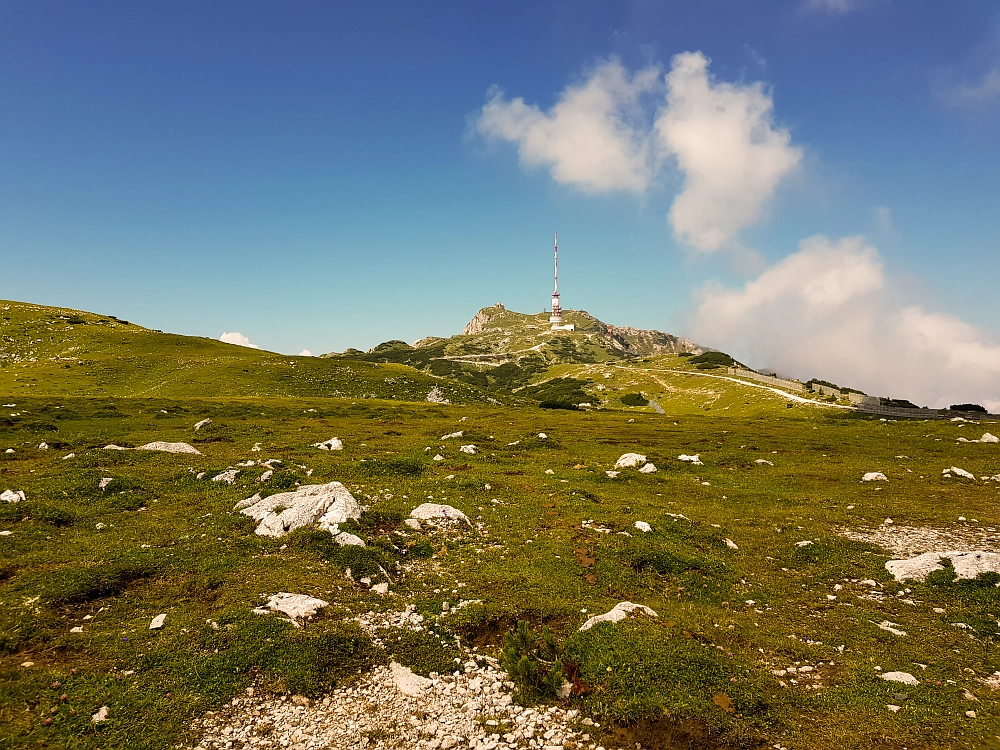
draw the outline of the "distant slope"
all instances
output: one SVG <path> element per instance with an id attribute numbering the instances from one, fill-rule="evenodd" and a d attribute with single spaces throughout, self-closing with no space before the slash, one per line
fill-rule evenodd
<path id="1" fill-rule="evenodd" d="M 575 331 L 551 331 L 547 312 L 529 315 L 494 306 L 481 309 L 465 328 L 462 334 L 446 338 L 433 337 L 422 339 L 412 346 L 402 341 L 388 341 L 367 352 L 349 349 L 346 353 L 323 355 L 374 362 L 407 364 L 436 375 L 451 377 L 492 391 L 511 392 L 544 378 L 550 367 L 565 364 L 593 364 L 684 352 L 699 353 L 703 350 L 691 341 L 658 331 L 613 327 L 584 311 L 563 311 L 564 322 L 575 325 Z"/>
<path id="2" fill-rule="evenodd" d="M 485 402 L 491 397 L 473 386 L 436 377 L 407 366 L 325 358 L 293 357 L 227 344 L 211 339 L 163 333 L 105 315 L 10 301 L 0 301 L 0 392 L 10 396 L 46 394 L 133 397 L 250 397 L 271 396 L 377 398 L 424 402 L 430 394 L 456 403 Z"/>

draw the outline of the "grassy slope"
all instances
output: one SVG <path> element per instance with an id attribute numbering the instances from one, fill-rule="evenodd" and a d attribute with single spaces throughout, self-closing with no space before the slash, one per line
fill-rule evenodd
<path id="1" fill-rule="evenodd" d="M 958 515 L 995 528 L 998 485 L 941 479 L 941 468 L 955 464 L 980 476 L 1000 473 L 1000 452 L 995 445 L 954 443 L 973 428 L 949 423 L 883 422 L 832 409 L 786 405 L 761 390 L 696 376 L 655 374 L 667 384 L 655 394 L 667 415 L 640 409 L 583 413 L 519 408 L 326 399 L 162 399 L 5 395 L 0 444 L 0 488 L 24 489 L 29 501 L 2 508 L 0 551 L 0 747 L 165 747 L 183 739 L 187 720 L 253 684 L 312 694 L 392 655 L 423 671 L 442 668 L 455 653 L 432 637 L 386 654 L 341 620 L 349 614 L 416 604 L 428 617 L 459 597 L 483 600 L 440 623 L 446 645 L 454 633 L 494 654 L 502 633 L 519 618 L 551 624 L 593 691 L 572 701 L 601 720 L 632 719 L 656 732 L 664 715 L 689 718 L 713 729 L 710 745 L 751 746 L 760 740 L 796 748 L 976 748 L 1000 746 L 1000 703 L 975 679 L 1000 669 L 996 643 L 1000 596 L 991 583 L 896 585 L 884 570 L 885 552 L 835 535 L 840 526 L 871 527 L 892 516 L 896 523 L 959 528 Z M 233 487 L 198 479 L 249 458 L 281 458 L 285 463 L 271 483 L 342 481 L 372 508 L 362 530 L 370 552 L 340 551 L 307 532 L 282 540 L 259 539 L 231 506 L 259 489 L 258 468 L 244 469 Z M 456 505 L 488 530 L 451 539 L 393 534 L 399 518 L 428 497 Z M 248 610 L 277 590 L 314 594 L 333 602 L 328 615 L 300 632 Z M 652 606 L 661 618 L 575 633 L 584 618 L 626 599 Z M 103 451 L 99 445 L 198 439 L 204 457 Z M 385 600 L 344 579 L 345 566 L 358 576 L 398 562 L 407 567 Z M 822 666 L 823 689 L 781 685 L 771 671 L 799 663 Z M 649 363 L 634 363 L 595 379 L 624 391 L 650 382 Z M 661 471 L 604 476 L 621 452 L 645 452 Z M 902 689 L 879 680 L 875 669 L 911 671 L 924 681 L 903 700 L 891 697 Z M 439 436 L 459 429 L 481 452 L 469 457 Z M 341 453 L 320 452 L 309 445 L 336 434 L 347 442 Z M 856 579 L 878 580 L 889 596 L 876 602 Z M 888 484 L 860 483 L 861 474 L 877 469 L 890 475 Z M 112 719 L 94 728 L 88 715 L 106 703 Z M 161 611 L 169 615 L 163 632 L 147 631 L 148 621 Z M 724 692 L 739 711 L 731 716 L 712 702 Z M 678 462 L 679 453 L 701 453 L 704 467 Z M 898 623 L 905 638 L 877 629 L 883 619 Z M 588 518 L 629 536 L 582 528 Z M 196 435 L 190 425 L 207 415 L 214 423 Z M 647 536 L 631 528 L 638 519 L 653 525 Z M 102 476 L 117 480 L 105 493 L 96 488 Z M 49 391 L 82 387 L 56 380 Z M 419 549 L 435 551 L 432 559 L 413 559 Z M 42 439 L 59 449 L 37 451 Z"/>
<path id="2" fill-rule="evenodd" d="M 12 394 L 47 394 L 137 397 L 367 397 L 422 401 L 435 385 L 452 402 L 485 401 L 487 397 L 475 387 L 435 378 L 407 367 L 323 358 L 293 357 L 231 345 L 210 339 L 162 333 L 92 313 L 13 302 L 0 302 L 0 392 Z"/>

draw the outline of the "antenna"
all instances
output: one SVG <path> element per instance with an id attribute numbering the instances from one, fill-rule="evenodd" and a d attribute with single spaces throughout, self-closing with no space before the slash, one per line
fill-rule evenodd
<path id="1" fill-rule="evenodd" d="M 553 330 L 557 330 L 557 325 L 561 331 L 562 323 L 561 306 L 558 288 L 558 236 L 555 232 L 554 239 L 554 289 L 551 300 L 552 304 L 552 313 L 549 320 L 553 326 Z"/>
<path id="2" fill-rule="evenodd" d="M 554 280 L 555 284 L 554 289 L 554 296 L 558 296 L 558 234 L 555 232 L 554 239 Z"/>

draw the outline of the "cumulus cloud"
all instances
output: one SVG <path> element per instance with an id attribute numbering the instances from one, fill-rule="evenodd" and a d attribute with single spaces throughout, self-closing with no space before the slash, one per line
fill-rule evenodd
<path id="1" fill-rule="evenodd" d="M 669 217 L 676 237 L 700 251 L 714 251 L 726 246 L 739 231 L 756 223 L 781 180 L 799 165 L 802 157 L 801 149 L 791 145 L 791 136 L 787 130 L 774 127 L 772 117 L 773 99 L 762 83 L 732 84 L 715 81 L 708 72 L 709 59 L 700 53 L 682 53 L 673 59 L 672 69 L 666 77 L 667 103 L 655 123 L 664 149 L 674 157 L 685 177 L 684 187 L 671 208 Z"/>
<path id="2" fill-rule="evenodd" d="M 801 7 L 802 11 L 807 13 L 820 12 L 824 12 L 832 14 L 845 14 L 857 8 L 860 3 L 856 0 L 805 0 Z"/>
<path id="3" fill-rule="evenodd" d="M 239 332 L 225 332 L 220 335 L 219 340 L 223 342 L 254 349 L 259 349 L 259 346 L 250 342 L 250 340 Z"/>
<path id="4" fill-rule="evenodd" d="M 906 398 L 925 405 L 940 407 L 959 402 L 976 401 L 995 411 L 1000 409 L 1000 345 L 986 332 L 951 315 L 932 311 L 904 302 L 885 274 L 878 251 L 862 237 L 833 239 L 817 236 L 801 241 L 799 250 L 736 289 L 713 285 L 702 289 L 691 333 L 698 342 L 724 350 L 753 365 L 770 367 L 790 376 L 825 379 L 877 395 Z"/>
<path id="5" fill-rule="evenodd" d="M 310 350 L 306 349 L 303 349 L 299 354 L 298 356 L 311 357 L 313 356 L 313 354 Z"/>
<path id="6" fill-rule="evenodd" d="M 659 87 L 659 70 L 653 66 L 631 75 L 616 59 L 596 66 L 584 82 L 566 87 L 556 104 L 547 113 L 519 98 L 508 100 L 502 91 L 495 89 L 474 123 L 476 130 L 487 139 L 516 143 L 522 165 L 529 167 L 548 167 L 555 181 L 590 192 L 624 191 L 642 193 L 647 189 L 654 172 L 652 148 L 640 98 Z"/>
<path id="7" fill-rule="evenodd" d="M 474 130 L 487 139 L 516 144 L 522 166 L 548 169 L 554 181 L 592 193 L 617 192 L 645 193 L 664 169 L 677 169 L 684 183 L 668 215 L 678 240 L 699 251 L 711 252 L 734 245 L 738 232 L 758 222 L 781 180 L 801 162 L 801 149 L 792 145 L 789 131 L 774 126 L 772 96 L 762 83 L 736 84 L 716 81 L 708 72 L 709 60 L 698 51 L 676 55 L 665 78 L 655 66 L 631 74 L 618 60 L 607 61 L 594 68 L 582 82 L 568 86 L 548 112 L 519 98 L 509 99 L 496 89 L 473 121 Z"/>

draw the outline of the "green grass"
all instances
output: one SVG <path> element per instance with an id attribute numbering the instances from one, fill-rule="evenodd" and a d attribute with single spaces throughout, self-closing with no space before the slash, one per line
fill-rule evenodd
<path id="1" fill-rule="evenodd" d="M 716 745 L 867 748 L 998 748 L 1000 703 L 977 679 L 999 670 L 1000 595 L 993 578 L 960 583 L 938 574 L 925 583 L 899 585 L 884 571 L 885 551 L 838 535 L 839 528 L 877 527 L 888 516 L 900 525 L 999 527 L 1000 484 L 941 479 L 941 469 L 955 464 L 981 476 L 1000 474 L 1000 453 L 994 444 L 956 444 L 955 438 L 996 428 L 941 422 L 884 422 L 829 408 L 794 406 L 766 391 L 697 374 L 671 356 L 635 363 L 562 364 L 546 376 L 586 379 L 608 408 L 583 412 L 475 403 L 442 405 L 401 398 L 247 397 L 80 395 L 94 376 L 45 370 L 51 362 L 31 362 L 23 350 L 16 364 L 6 359 L 0 423 L 0 489 L 25 490 L 27 501 L 0 508 L 0 579 L 0 747 L 166 748 L 185 741 L 189 721 L 251 687 L 317 695 L 395 657 L 423 674 L 445 671 L 459 656 L 455 639 L 498 658 L 505 634 L 521 620 L 550 628 L 587 689 L 568 702 L 607 726 L 655 726 L 669 718 L 698 728 Z M 369 543 L 365 549 L 335 547 L 327 535 L 303 530 L 280 540 L 256 537 L 253 522 L 231 508 L 253 493 L 335 480 L 342 481 L 369 510 L 351 529 Z M 414 605 L 429 621 L 461 599 L 482 601 L 441 618 L 426 632 L 385 631 L 378 645 L 345 617 Z M 415 533 L 400 524 L 411 509 L 429 498 L 454 505 L 481 526 L 456 536 Z M 302 631 L 250 610 L 279 590 L 311 594 L 332 604 Z M 577 632 L 583 621 L 625 599 L 652 607 L 660 616 Z M 246 459 L 282 459 L 270 486 L 257 483 L 262 467 L 243 468 L 232 487 L 206 479 Z M 204 456 L 103 450 L 105 444 L 138 445 L 155 440 L 192 442 Z M 383 568 L 393 576 L 392 595 L 382 599 L 344 576 L 350 566 L 355 580 Z M 646 454 L 659 472 L 604 475 L 629 450 Z M 821 690 L 771 673 L 797 664 L 821 665 Z M 903 689 L 880 680 L 875 666 L 916 674 L 921 686 Z M 617 405 L 618 396 L 638 392 L 657 400 L 666 413 Z M 343 452 L 320 451 L 311 445 L 336 434 L 346 442 Z M 10 391 L 31 375 L 47 393 Z M 875 601 L 861 579 L 877 580 L 887 596 Z M 889 483 L 861 483 L 863 472 L 887 472 Z M 111 720 L 95 727 L 89 716 L 106 704 Z M 900 690 L 908 695 L 898 714 L 885 709 Z M 148 631 L 149 620 L 161 612 L 168 616 L 162 631 Z M 700 453 L 703 467 L 677 461 L 680 453 Z M 897 637 L 876 627 L 886 619 L 908 634 Z M 83 312 L 72 332 L 97 327 Z M 191 425 L 208 415 L 213 423 L 196 434 Z M 458 452 L 462 442 L 479 446 L 476 456 Z M 148 339 L 146 356 L 153 358 L 161 339 Z M 633 528 L 637 520 L 653 526 L 647 535 Z M 463 429 L 461 442 L 439 437 Z"/>

